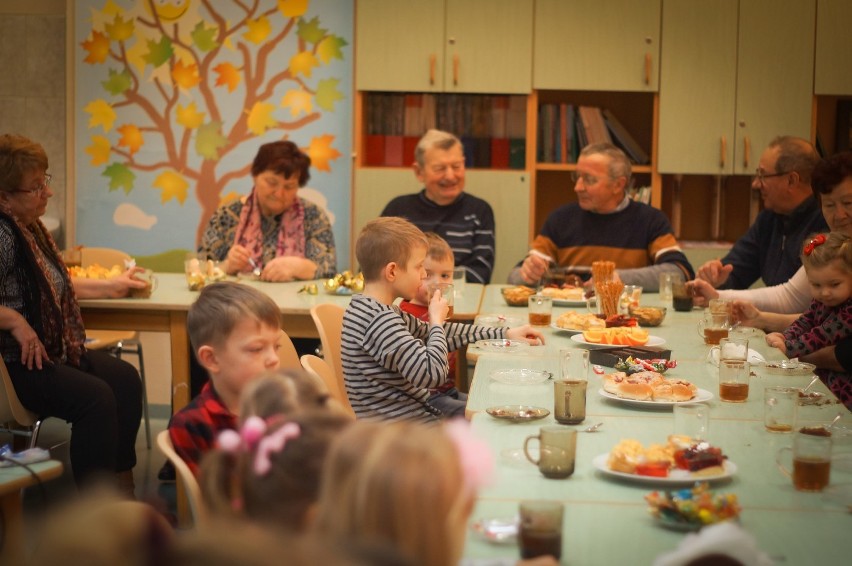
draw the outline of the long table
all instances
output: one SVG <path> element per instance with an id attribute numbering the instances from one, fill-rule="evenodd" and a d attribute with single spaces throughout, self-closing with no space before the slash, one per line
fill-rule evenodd
<path id="1" fill-rule="evenodd" d="M 644 482 L 616 480 L 596 470 L 591 462 L 623 439 L 634 438 L 645 444 L 663 443 L 673 431 L 672 409 L 644 409 L 600 397 L 601 377 L 590 372 L 587 399 L 587 419 L 578 429 L 593 423 L 604 422 L 598 433 L 578 433 L 576 467 L 573 476 L 564 480 L 547 480 L 521 454 L 525 437 L 537 434 L 540 426 L 557 424 L 551 416 L 538 421 L 516 424 L 497 420 L 484 413 L 486 407 L 509 404 L 528 404 L 553 410 L 553 382 L 520 386 L 501 384 L 488 377 L 497 368 L 533 368 L 559 373 L 557 354 L 560 348 L 581 347 L 565 332 L 545 327 L 546 346 L 532 347 L 520 354 L 481 354 L 477 360 L 468 405 L 475 431 L 490 444 L 497 464 L 496 484 L 481 492 L 472 519 L 513 517 L 517 512 L 518 502 L 524 499 L 555 499 L 565 503 L 562 563 L 576 565 L 619 564 L 650 564 L 658 554 L 675 549 L 685 534 L 663 529 L 648 516 L 643 496 L 655 489 L 667 489 Z M 678 364 L 668 375 L 684 378 L 713 393 L 708 441 L 722 448 L 739 469 L 731 479 L 712 485 L 716 490 L 736 493 L 742 508 L 741 525 L 756 537 L 759 546 L 777 561 L 787 564 L 847 564 L 852 553 L 852 515 L 828 494 L 795 492 L 789 479 L 776 468 L 775 455 L 779 448 L 791 445 L 792 435 L 767 433 L 763 426 L 763 387 L 771 385 L 805 386 L 811 377 L 778 376 L 755 368 L 748 401 L 741 404 L 719 402 L 716 367 L 706 361 L 708 350 L 696 329 L 699 311 L 681 313 L 669 308 L 665 321 L 650 333 L 664 338 Z M 799 422 L 826 424 L 837 414 L 843 415 L 835 441 L 831 486 L 852 490 L 852 415 L 840 404 L 803 408 Z M 464 556 L 471 558 L 518 557 L 517 547 L 492 545 L 469 533 Z M 499 293 L 500 286 L 487 286 L 481 312 L 525 316 L 527 309 L 507 307 Z M 766 346 L 762 331 L 751 334 L 750 346 L 768 359 L 782 359 L 781 353 Z M 641 302 L 648 307 L 658 304 L 657 295 L 644 295 Z M 813 388 L 831 396 L 821 383 Z M 554 308 L 554 318 L 568 309 Z"/>
<path id="2" fill-rule="evenodd" d="M 173 411 L 178 411 L 189 402 L 189 342 L 186 331 L 186 319 L 189 308 L 199 294 L 189 290 L 183 274 L 164 273 L 156 275 L 157 285 L 150 298 L 135 298 L 88 300 L 80 301 L 85 327 L 89 329 L 105 329 L 165 332 L 169 334 L 172 366 Z M 270 296 L 280 308 L 282 329 L 291 337 L 302 338 L 319 338 L 317 330 L 310 315 L 310 310 L 313 305 L 331 303 L 346 307 L 351 299 L 346 295 L 329 294 L 322 290 L 322 281 L 304 281 L 281 283 L 270 283 L 241 278 L 242 283 L 255 287 Z M 467 283 L 461 296 L 456 297 L 454 320 L 471 320 L 478 314 L 484 287 L 477 284 Z M 307 285 L 316 284 L 319 291 L 316 295 L 300 291 Z"/>

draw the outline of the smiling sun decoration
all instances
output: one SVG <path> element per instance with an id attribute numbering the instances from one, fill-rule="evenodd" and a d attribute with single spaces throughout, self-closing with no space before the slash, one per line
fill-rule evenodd
<path id="1" fill-rule="evenodd" d="M 184 15 L 189 8 L 190 0 L 154 0 L 152 3 L 155 11 L 161 20 L 166 21 L 175 21 Z"/>

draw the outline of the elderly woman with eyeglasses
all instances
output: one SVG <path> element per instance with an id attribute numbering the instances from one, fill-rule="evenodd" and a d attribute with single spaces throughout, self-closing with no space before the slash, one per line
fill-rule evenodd
<path id="1" fill-rule="evenodd" d="M 86 350 L 84 329 L 76 297 L 101 298 L 126 295 L 129 288 L 145 286 L 132 278 L 132 270 L 111 281 L 93 281 L 71 278 L 55 243 L 40 220 L 52 195 L 47 156 L 41 145 L 21 136 L 0 134 L 0 350 L 17 395 L 24 407 L 42 417 L 58 417 L 72 424 L 70 456 L 74 478 L 78 485 L 115 475 L 120 488 L 131 495 L 133 487 L 132 469 L 136 462 L 135 441 L 142 413 L 142 394 L 140 376 L 132 365 L 101 352 Z"/>

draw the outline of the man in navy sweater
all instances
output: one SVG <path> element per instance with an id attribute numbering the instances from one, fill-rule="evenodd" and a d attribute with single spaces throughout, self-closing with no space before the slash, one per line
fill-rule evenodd
<path id="1" fill-rule="evenodd" d="M 760 157 L 758 168 L 752 182 L 752 189 L 760 191 L 764 206 L 747 233 L 739 239 L 724 258 L 708 261 L 698 269 L 698 277 L 721 289 L 747 289 L 760 278 L 767 287 L 787 282 L 801 265 L 799 257 L 803 242 L 811 233 L 827 231 L 827 226 L 811 188 L 811 174 L 820 157 L 811 144 L 803 139 L 791 136 L 781 136 L 774 139 Z"/>

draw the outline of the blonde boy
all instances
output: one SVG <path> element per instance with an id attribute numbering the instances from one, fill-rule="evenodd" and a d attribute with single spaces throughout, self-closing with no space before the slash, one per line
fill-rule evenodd
<path id="1" fill-rule="evenodd" d="M 422 281 L 416 297 L 410 301 L 403 299 L 399 305 L 401 310 L 410 314 L 425 322 L 429 322 L 428 313 L 428 308 L 430 300 L 428 293 L 429 286 L 435 284 L 451 284 L 453 280 L 453 272 L 455 265 L 453 252 L 446 240 L 434 232 L 426 232 L 425 236 L 428 248 L 424 266 L 427 278 Z M 430 388 L 429 404 L 438 409 L 446 416 L 464 416 L 467 399 L 467 395 L 457 390 L 454 385 L 456 373 L 457 352 L 451 351 L 448 355 L 448 375 L 446 381 L 436 388 Z"/>
<path id="2" fill-rule="evenodd" d="M 344 315 L 342 334 L 342 362 L 348 396 L 358 418 L 431 421 L 441 417 L 442 412 L 429 404 L 429 388 L 437 387 L 447 379 L 447 350 L 454 350 L 475 340 L 506 337 L 536 343 L 544 343 L 541 333 L 527 325 L 507 330 L 444 322 L 449 308 L 438 291 L 429 300 L 427 323 L 392 305 L 399 296 L 410 301 L 416 296 L 426 275 L 424 267 L 428 248 L 424 234 L 409 221 L 396 217 L 386 217 L 371 221 L 363 229 L 356 243 L 356 256 L 365 277 L 365 292 L 354 296 Z"/>
<path id="3" fill-rule="evenodd" d="M 210 379 L 199 394 L 183 409 L 173 416 L 169 426 L 170 436 L 176 450 L 197 476 L 201 457 L 214 446 L 216 436 L 220 430 L 237 428 L 241 393 L 245 386 L 266 372 L 279 366 L 278 350 L 282 333 L 280 326 L 280 312 L 273 300 L 265 294 L 249 286 L 228 282 L 223 282 L 204 287 L 188 313 L 187 324 L 190 341 L 199 362 L 208 372 Z"/>

